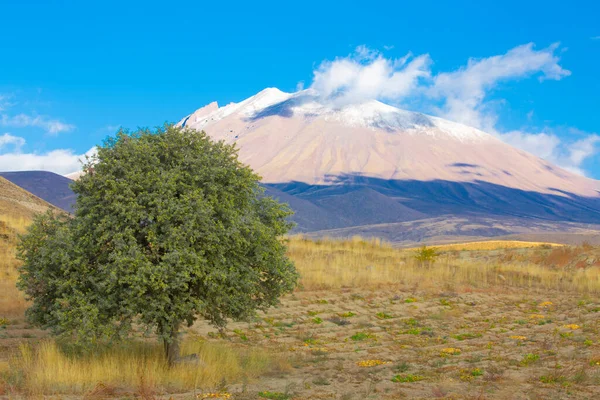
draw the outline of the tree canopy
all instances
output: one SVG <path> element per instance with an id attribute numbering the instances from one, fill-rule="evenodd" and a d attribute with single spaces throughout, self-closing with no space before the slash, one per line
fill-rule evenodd
<path id="1" fill-rule="evenodd" d="M 163 340 L 170 363 L 178 356 L 178 332 L 183 324 L 190 325 L 198 318 L 204 318 L 217 327 L 224 327 L 228 318 L 240 320 L 276 304 L 280 296 L 294 289 L 298 274 L 286 254 L 286 248 L 281 238 L 291 227 L 288 217 L 291 213 L 288 207 L 265 195 L 259 184 L 260 177 L 238 160 L 236 147 L 211 140 L 205 133 L 168 125 L 154 130 L 120 131 L 105 142 L 84 166 L 85 175 L 71 185 L 78 198 L 73 217 L 48 213 L 38 217 L 21 240 L 18 253 L 23 263 L 18 285 L 33 302 L 27 314 L 32 323 L 82 343 L 127 337 L 138 324 L 154 331 Z"/>

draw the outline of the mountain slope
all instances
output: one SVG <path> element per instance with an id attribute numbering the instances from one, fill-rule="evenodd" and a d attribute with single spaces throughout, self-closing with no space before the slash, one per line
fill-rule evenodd
<path id="1" fill-rule="evenodd" d="M 29 192 L 51 204 L 68 212 L 71 212 L 76 200 L 76 196 L 72 191 L 69 186 L 72 180 L 60 175 L 46 171 L 21 171 L 17 172 L 0 172 L 1 176 Z"/>
<path id="2" fill-rule="evenodd" d="M 482 131 L 439 118 L 402 110 L 374 101 L 358 104 L 335 106 L 321 100 L 317 94 L 309 90 L 287 94 L 271 87 L 241 102 L 219 107 L 217 103 L 211 103 L 179 121 L 181 126 L 205 131 L 214 139 L 237 144 L 240 160 L 258 171 L 269 191 L 296 210 L 297 231 L 306 232 L 327 230 L 335 234 L 361 233 L 365 227 L 452 216 L 474 221 L 484 227 L 472 234 L 487 236 L 523 233 L 516 226 L 540 227 L 544 222 L 552 222 L 551 229 L 560 230 L 563 222 L 600 224 L 600 182 L 573 174 L 525 152 L 512 147 Z M 494 222 L 508 219 L 520 221 L 499 230 L 494 227 Z M 423 241 L 434 236 L 437 228 L 430 227 L 431 235 L 424 231 L 420 235 Z M 413 229 L 406 225 L 394 225 L 395 229 Z"/>
<path id="3" fill-rule="evenodd" d="M 433 244 L 458 243 L 496 238 L 502 238 L 508 240 L 536 241 L 571 244 L 579 244 L 583 242 L 598 242 L 600 235 L 600 225 L 576 223 L 537 221 L 529 219 L 502 217 L 459 217 L 451 215 L 447 215 L 439 217 L 406 222 L 368 225 L 318 231 L 306 233 L 306 237 L 317 238 L 327 237 L 348 238 L 356 236 L 381 238 L 402 247 L 412 247 L 422 243 Z"/>
<path id="4" fill-rule="evenodd" d="M 543 193 L 567 192 L 581 196 L 597 197 L 600 190 L 600 182 L 572 174 L 532 155 L 509 146 L 493 136 L 473 128 L 438 118 L 398 109 L 376 101 L 336 108 L 321 101 L 317 95 L 309 90 L 296 93 L 284 93 L 276 89 L 267 89 L 246 100 L 219 108 L 214 102 L 180 121 L 183 126 L 205 131 L 213 138 L 238 145 L 241 159 L 262 175 L 264 183 L 278 183 L 296 181 L 311 184 L 333 184 L 339 176 L 354 175 L 393 181 L 402 180 L 467 182 L 482 181 L 512 188 Z"/>
<path id="5" fill-rule="evenodd" d="M 4 178 L 0 176 L 0 316 L 5 317 L 21 316 L 27 305 L 22 293 L 18 291 L 15 285 L 18 275 L 17 269 L 19 262 L 16 257 L 16 249 L 18 241 L 18 235 L 24 233 L 26 228 L 32 221 L 35 214 L 42 213 L 50 209 L 60 212 L 57 208 L 17 186 Z"/>
<path id="6" fill-rule="evenodd" d="M 9 218 L 17 220 L 21 219 L 25 221 L 30 221 L 35 214 L 42 213 L 49 209 L 57 209 L 54 206 L 21 188 L 4 178 L 0 176 L 0 218 Z"/>

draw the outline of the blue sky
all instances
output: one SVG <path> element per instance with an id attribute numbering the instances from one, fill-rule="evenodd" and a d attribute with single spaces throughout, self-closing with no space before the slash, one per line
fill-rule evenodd
<path id="1" fill-rule="evenodd" d="M 506 141 L 560 165 L 595 178 L 600 178 L 600 115 L 600 23 L 600 3 L 593 1 L 504 1 L 336 2 L 222 2 L 174 1 L 170 2 L 106 1 L 101 2 L 0 0 L 0 170 L 43 168 L 64 174 L 76 166 L 73 161 L 120 127 L 157 126 L 166 121 L 175 121 L 215 99 L 221 104 L 244 99 L 269 86 L 288 91 L 318 85 L 315 76 L 330 74 L 343 64 L 357 67 L 348 88 L 361 84 L 363 72 L 378 64 L 383 68 L 385 87 L 395 73 L 405 76 L 411 67 L 420 71 L 406 90 L 398 88 L 391 94 L 379 86 L 357 96 L 372 96 L 404 108 L 440 115 L 490 131 Z"/>

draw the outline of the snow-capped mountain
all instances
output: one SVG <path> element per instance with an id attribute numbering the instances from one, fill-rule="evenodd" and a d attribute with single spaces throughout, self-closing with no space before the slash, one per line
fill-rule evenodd
<path id="1" fill-rule="evenodd" d="M 532 155 L 504 143 L 497 138 L 480 130 L 439 118 L 399 109 L 377 101 L 370 101 L 357 104 L 340 105 L 333 101 L 324 101 L 315 92 L 308 90 L 288 94 L 274 88 L 268 88 L 243 101 L 220 107 L 214 102 L 198 110 L 180 121 L 180 125 L 199 130 L 204 130 L 213 138 L 238 145 L 241 160 L 255 169 L 263 178 L 263 182 L 273 184 L 300 182 L 310 185 L 323 185 L 357 176 L 390 181 L 412 181 L 485 182 L 507 188 L 561 196 L 575 195 L 589 197 L 599 197 L 600 182 L 573 174 Z"/>
<path id="2" fill-rule="evenodd" d="M 547 240 L 550 234 L 554 241 L 572 243 L 584 241 L 600 242 L 600 182 L 570 173 L 530 154 L 504 143 L 494 136 L 473 128 L 436 117 L 403 110 L 375 101 L 352 104 L 340 104 L 334 99 L 325 101 L 311 90 L 288 94 L 271 87 L 241 102 L 219 107 L 215 101 L 179 121 L 180 126 L 205 131 L 214 139 L 237 144 L 241 161 L 249 165 L 261 175 L 268 194 L 290 204 L 295 212 L 296 231 L 310 232 L 314 236 L 377 236 L 403 245 L 414 245 L 420 242 L 446 242 L 519 235 L 526 235 L 527 240 Z M 71 174 L 70 179 L 77 179 L 79 174 Z"/>

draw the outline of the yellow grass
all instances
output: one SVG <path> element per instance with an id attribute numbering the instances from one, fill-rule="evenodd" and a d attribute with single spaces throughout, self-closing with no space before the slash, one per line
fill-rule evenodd
<path id="1" fill-rule="evenodd" d="M 86 356 L 68 355 L 53 341 L 43 341 L 35 348 L 21 344 L 19 356 L 15 356 L 10 362 L 10 372 L 5 374 L 6 382 L 14 382 L 31 394 L 87 393 L 100 385 L 104 388 L 160 392 L 188 391 L 213 388 L 224 382 L 240 382 L 253 379 L 268 371 L 277 370 L 282 371 L 290 368 L 286 362 L 274 355 L 262 350 L 222 343 L 210 343 L 191 338 L 183 342 L 182 354 L 197 354 L 201 360 L 198 364 L 188 363 L 169 368 L 165 362 L 161 347 L 157 344 L 139 342 L 105 348 Z"/>
<path id="2" fill-rule="evenodd" d="M 362 241 L 356 238 L 350 241 L 323 240 L 312 241 L 297 237 L 291 237 L 288 242 L 289 253 L 301 275 L 300 283 L 302 289 L 307 290 L 340 288 L 379 287 L 394 285 L 427 288 L 445 288 L 458 285 L 479 288 L 485 288 L 493 286 L 507 286 L 523 288 L 557 289 L 583 293 L 600 293 L 600 270 L 596 267 L 575 270 L 563 269 L 554 269 L 531 263 L 500 263 L 493 259 L 487 260 L 465 259 L 449 254 L 442 255 L 430 266 L 424 266 L 414 260 L 414 251 L 396 249 L 388 244 L 377 241 Z"/>
<path id="3" fill-rule="evenodd" d="M 102 349 L 86 356 L 67 355 L 52 341 L 44 341 L 34 347 L 21 346 L 20 354 L 10 359 L 10 365 L 0 364 L 0 386 L 3 380 L 24 392 L 32 394 L 89 393 L 93 391 L 127 389 L 143 393 L 189 391 L 201 388 L 205 390 L 216 388 L 220 382 L 243 382 L 274 370 L 284 370 L 290 367 L 281 358 L 260 348 L 202 341 L 190 337 L 182 345 L 182 354 L 198 353 L 203 363 L 197 365 L 183 364 L 169 370 L 165 364 L 161 346 L 157 344 L 136 342 Z M 301 275 L 299 290 L 350 288 L 408 287 L 420 289 L 451 290 L 463 287 L 478 288 L 505 287 L 547 289 L 557 289 L 567 293 L 600 294 L 600 268 L 594 267 L 576 269 L 550 268 L 527 260 L 535 253 L 547 250 L 527 250 L 518 261 L 500 261 L 500 257 L 464 258 L 454 252 L 443 253 L 431 266 L 423 266 L 414 259 L 415 251 L 398 249 L 380 240 L 363 240 L 359 238 L 344 241 L 326 240 L 311 241 L 298 237 L 289 237 L 288 242 L 288 253 Z M 15 265 L 14 261 L 1 264 L 14 288 Z M 0 302 L 0 306 L 6 307 L 8 303 Z M 23 304 L 16 302 L 22 310 Z"/>
<path id="4" fill-rule="evenodd" d="M 18 261 L 16 258 L 16 251 L 17 235 L 25 232 L 26 228 L 31 221 L 22 217 L 13 217 L 6 215 L 0 215 L 0 317 L 14 317 L 22 314 L 27 305 L 21 292 L 15 286 L 18 275 L 17 271 Z"/>
<path id="5" fill-rule="evenodd" d="M 513 241 L 496 240 L 498 241 L 485 241 L 449 244 L 441 245 L 434 245 L 430 246 L 440 251 L 457 250 L 488 250 L 509 249 L 530 248 L 543 246 L 556 247 L 561 247 L 565 245 L 561 244 L 544 242 Z M 411 248 L 410 250 L 415 250 L 418 248 Z"/>

